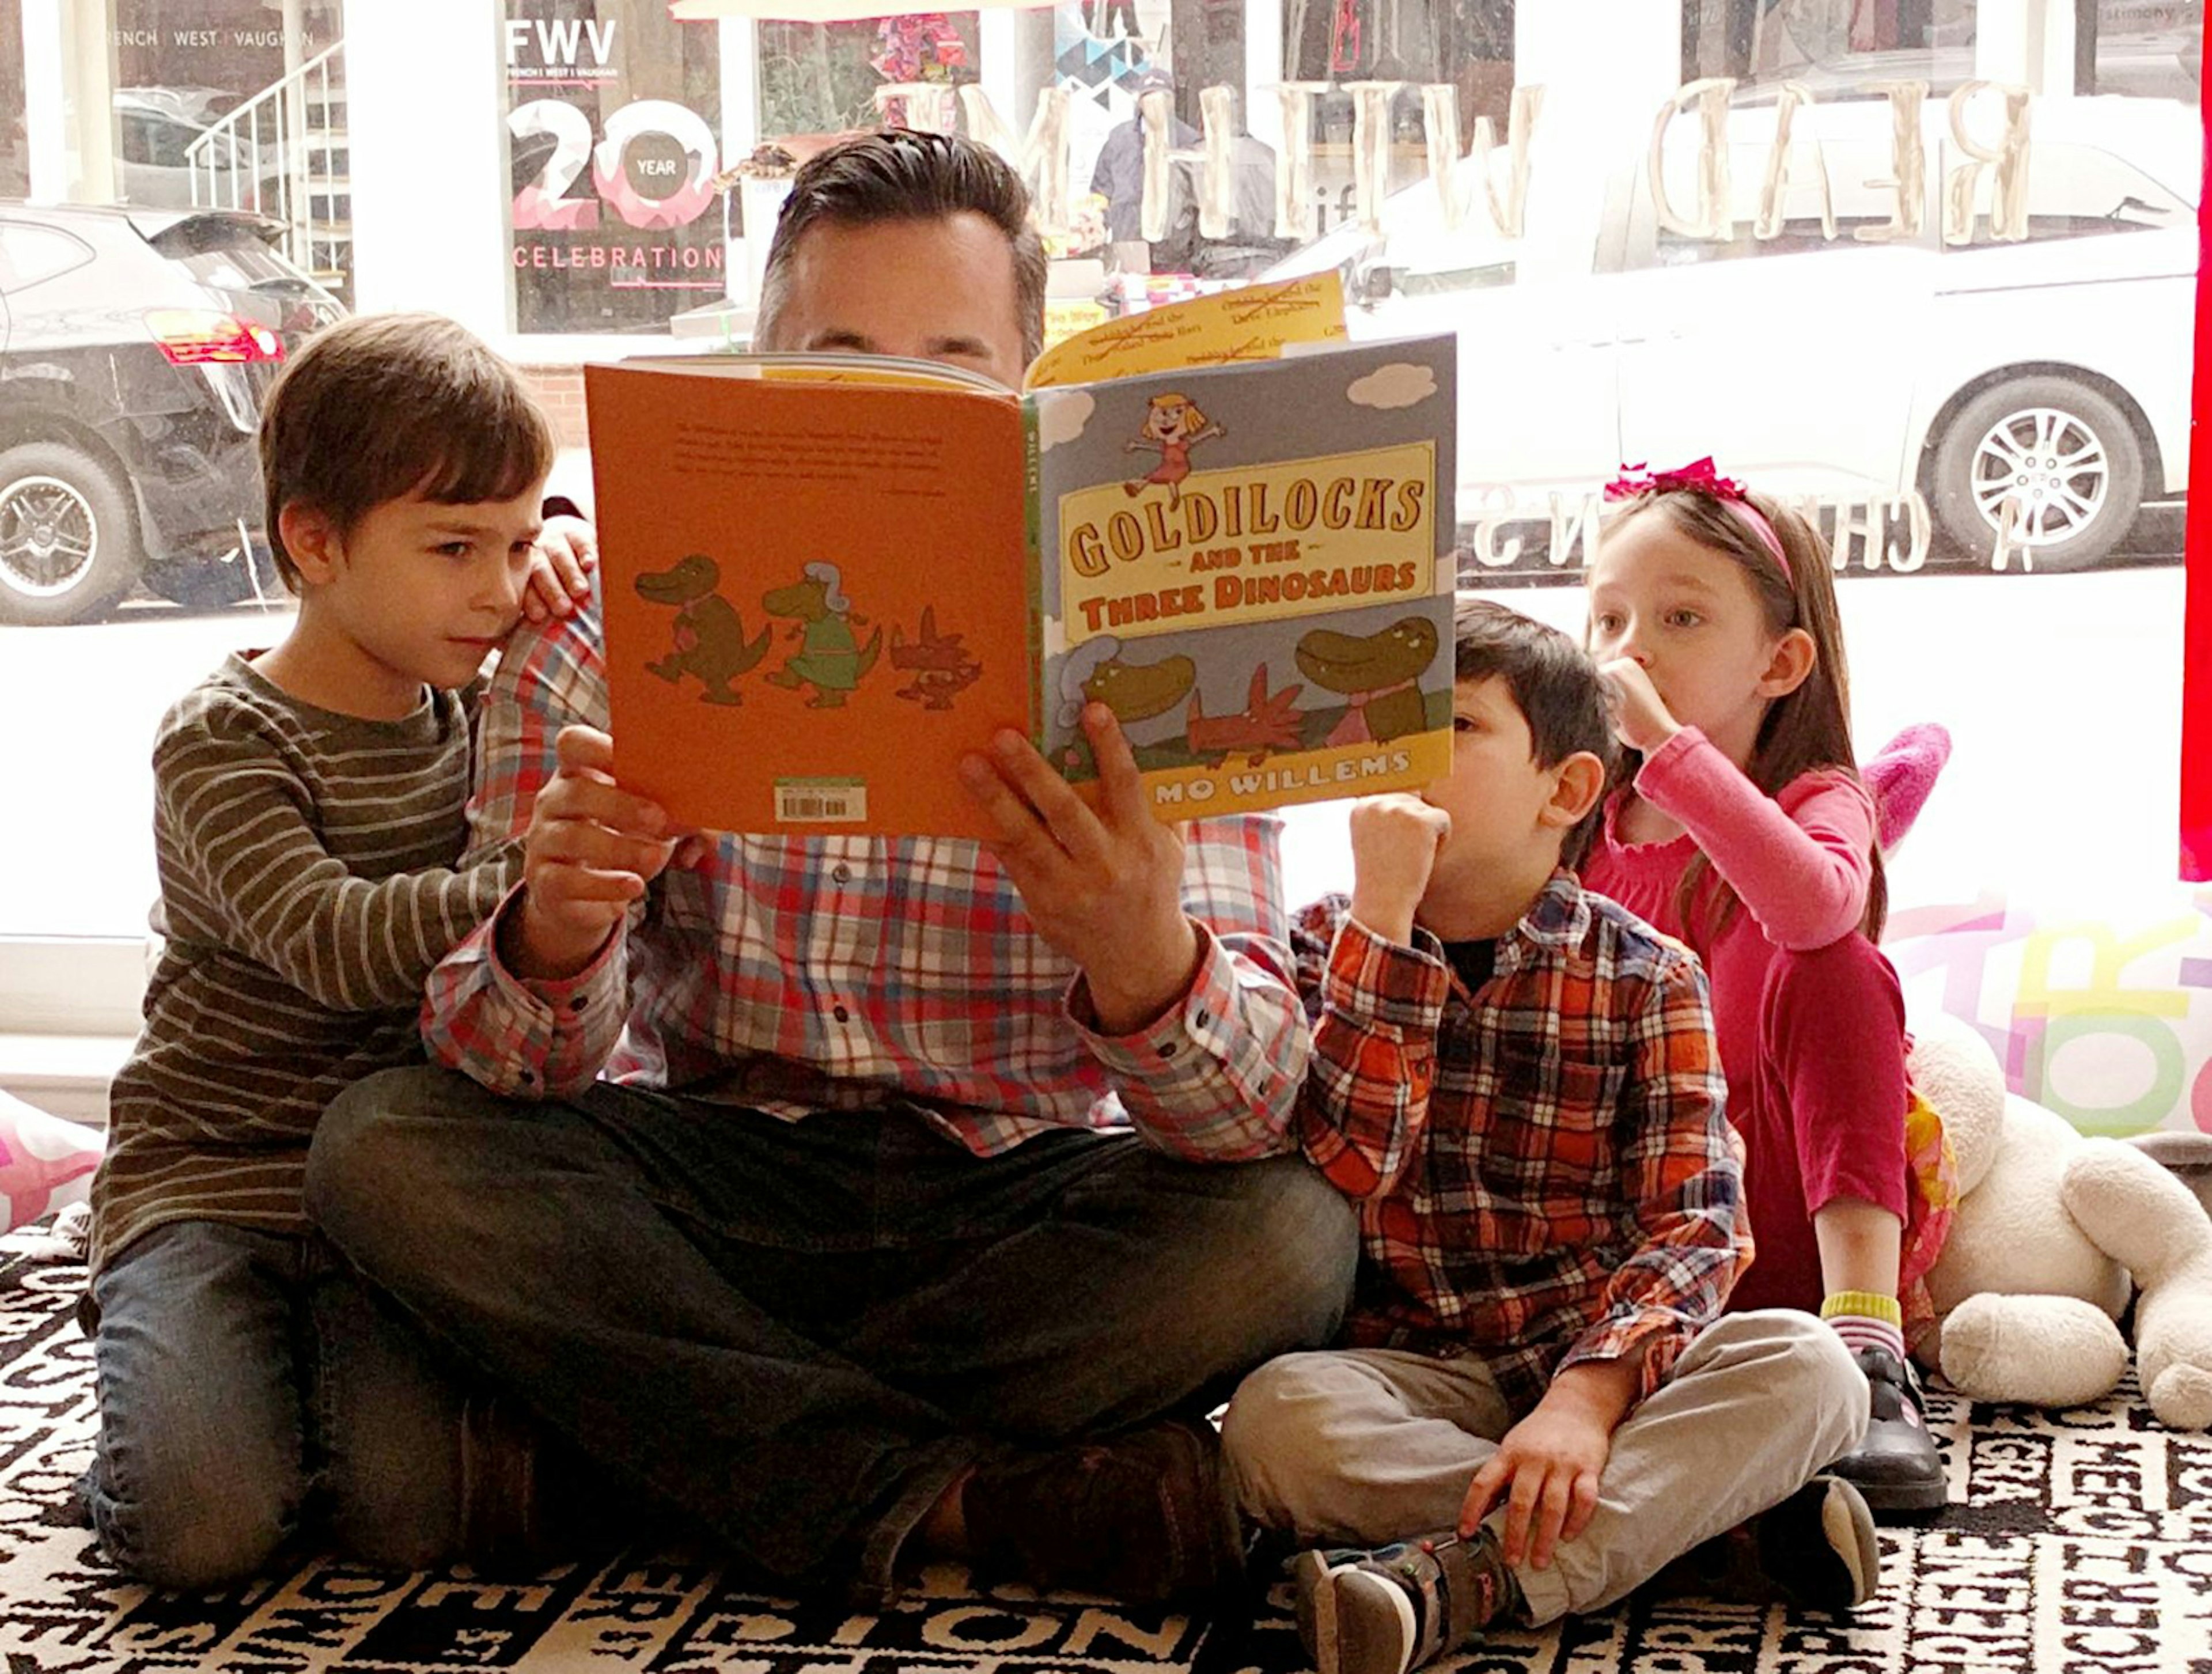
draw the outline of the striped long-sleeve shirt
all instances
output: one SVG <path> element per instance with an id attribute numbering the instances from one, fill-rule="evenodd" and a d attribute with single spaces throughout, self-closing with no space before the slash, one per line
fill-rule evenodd
<path id="1" fill-rule="evenodd" d="M 111 1091 L 109 1152 L 94 1184 L 95 1269 L 145 1232 L 176 1220 L 210 1220 L 284 1233 L 305 1230 L 302 1190 L 307 1144 L 324 1107 L 338 1091 L 369 1072 L 422 1058 L 417 1022 L 425 977 L 440 958 L 490 912 L 520 870 L 514 844 L 483 850 L 459 870 L 470 774 L 470 702 L 453 692 L 433 693 L 408 717 L 386 722 L 343 716 L 297 702 L 234 655 L 169 710 L 154 750 L 156 855 L 161 892 L 155 923 L 167 940 L 146 998 L 143 1034 Z"/>
<path id="2" fill-rule="evenodd" d="M 1382 940 L 1350 916 L 1348 898 L 1332 895 L 1298 914 L 1294 930 L 1302 989 L 1316 1018 L 1312 1068 L 1299 1116 L 1306 1154 L 1361 1210 L 1363 1251 L 1347 1335 L 1355 1344 L 1483 1356 L 1517 1412 L 1532 1408 L 1556 1372 L 1577 1361 L 1640 1354 L 1644 1393 L 1656 1386 L 1696 1331 L 1716 1318 L 1753 1248 L 1742 1196 L 1741 1147 L 1729 1127 L 1705 976 L 1693 954 L 1560 870 L 1498 949 L 1491 977 L 1470 994 L 1432 934 L 1417 928 L 1413 947 Z"/>
<path id="3" fill-rule="evenodd" d="M 497 1092 L 522 1098 L 573 1096 L 599 1075 L 757 1107 L 791 1120 L 824 1108 L 906 1103 L 975 1154 L 990 1155 L 1058 1127 L 1130 1128 L 1153 1147 L 1195 1160 L 1240 1160 L 1285 1151 L 1310 1043 L 1294 989 L 1279 867 L 1279 819 L 1255 816 L 1194 822 L 1188 840 L 1182 904 L 1204 944 L 1195 977 L 1181 1001 L 1143 1031 L 1112 1037 L 1093 1031 L 1077 965 L 1046 944 L 990 851 L 964 838 L 720 837 L 697 867 L 665 873 L 593 965 L 568 981 L 520 980 L 499 960 L 496 917 L 462 943 L 430 980 L 424 1032 L 434 1056 Z M 481 724 L 479 791 L 469 811 L 474 843 L 497 848 L 526 828 L 537 793 L 553 776 L 556 734 L 568 723 L 609 726 L 597 607 L 516 633 L 487 692 Z"/>

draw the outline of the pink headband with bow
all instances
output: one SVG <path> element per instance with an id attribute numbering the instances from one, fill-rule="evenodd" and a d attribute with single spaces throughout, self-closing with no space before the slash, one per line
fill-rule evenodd
<path id="1" fill-rule="evenodd" d="M 1710 455 L 1675 470 L 1652 472 L 1641 465 L 1622 466 L 1622 473 L 1606 487 L 1603 498 L 1609 502 L 1626 500 L 1646 494 L 1694 491 L 1718 502 L 1751 533 L 1774 559 L 1786 579 L 1795 582 L 1791 569 L 1779 538 L 1768 519 L 1752 504 L 1743 486 L 1734 479 L 1718 475 Z"/>

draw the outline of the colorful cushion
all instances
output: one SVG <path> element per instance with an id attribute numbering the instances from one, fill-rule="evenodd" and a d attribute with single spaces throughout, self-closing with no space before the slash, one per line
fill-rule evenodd
<path id="1" fill-rule="evenodd" d="M 2163 1129 L 2212 1132 L 2212 887 L 2177 886 L 2148 891 L 2115 892 L 2123 898 L 2090 911 L 2044 910 L 1994 892 L 1958 904 L 1893 907 L 1883 943 L 1914 1008 L 1938 1007 L 1974 1026 L 1996 1052 L 2010 1091 L 2052 1110 L 2084 1133 L 2123 1136 Z"/>
<path id="2" fill-rule="evenodd" d="M 105 1136 L 99 1131 L 52 1116 L 0 1091 L 0 1205 L 6 1210 L 4 1230 L 12 1230 L 88 1197 L 92 1178 L 104 1152 Z"/>

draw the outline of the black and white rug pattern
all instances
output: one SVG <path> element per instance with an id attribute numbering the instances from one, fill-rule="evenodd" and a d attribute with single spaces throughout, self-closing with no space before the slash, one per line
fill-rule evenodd
<path id="1" fill-rule="evenodd" d="M 1230 1632 L 1182 1616 L 1010 1588 L 976 1592 L 958 1567 L 936 1567 L 890 1612 L 861 1616 L 763 1596 L 708 1569 L 637 1559 L 557 1570 L 522 1584 L 451 1574 L 382 1575 L 326 1560 L 227 1594 L 186 1598 L 151 1593 L 114 1574 L 69 1505 L 97 1424 L 90 1352 L 70 1316 L 83 1275 L 76 1265 L 30 1259 L 21 1237 L 0 1240 L 0 1653 L 6 1674 L 150 1674 L 183 1669 L 282 1674 L 352 1674 L 352 1671 L 510 1671 L 519 1674 L 946 1674 L 1291 1673 L 1304 1665 L 1281 1588 L 1249 1629 Z M 1697 1602 L 1635 1606 L 1537 1632 L 1498 1635 L 1443 1667 L 1486 1674 L 2212 1674 L 2212 1437 L 2172 1434 L 2154 1424 L 2130 1386 L 2101 1407 L 2051 1416 L 1933 1395 L 1931 1419 L 1951 1461 L 1954 1505 L 1927 1526 L 1885 1532 L 1882 1597 L 1847 1621 Z"/>

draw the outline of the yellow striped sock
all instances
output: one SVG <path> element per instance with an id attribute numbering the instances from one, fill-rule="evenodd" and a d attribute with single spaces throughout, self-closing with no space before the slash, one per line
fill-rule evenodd
<path id="1" fill-rule="evenodd" d="M 1819 1313 L 1855 1354 L 1862 1350 L 1881 1348 L 1901 1363 L 1905 1355 L 1901 1310 L 1896 1298 L 1861 1291 L 1833 1293 L 1824 1300 Z"/>
<path id="2" fill-rule="evenodd" d="M 1862 1291 L 1845 1291 L 1829 1294 L 1822 1302 L 1819 1313 L 1822 1320 L 1830 1320 L 1839 1315 L 1851 1315 L 1882 1322 L 1901 1331 L 1903 1317 L 1900 1305 L 1894 1297 Z"/>

